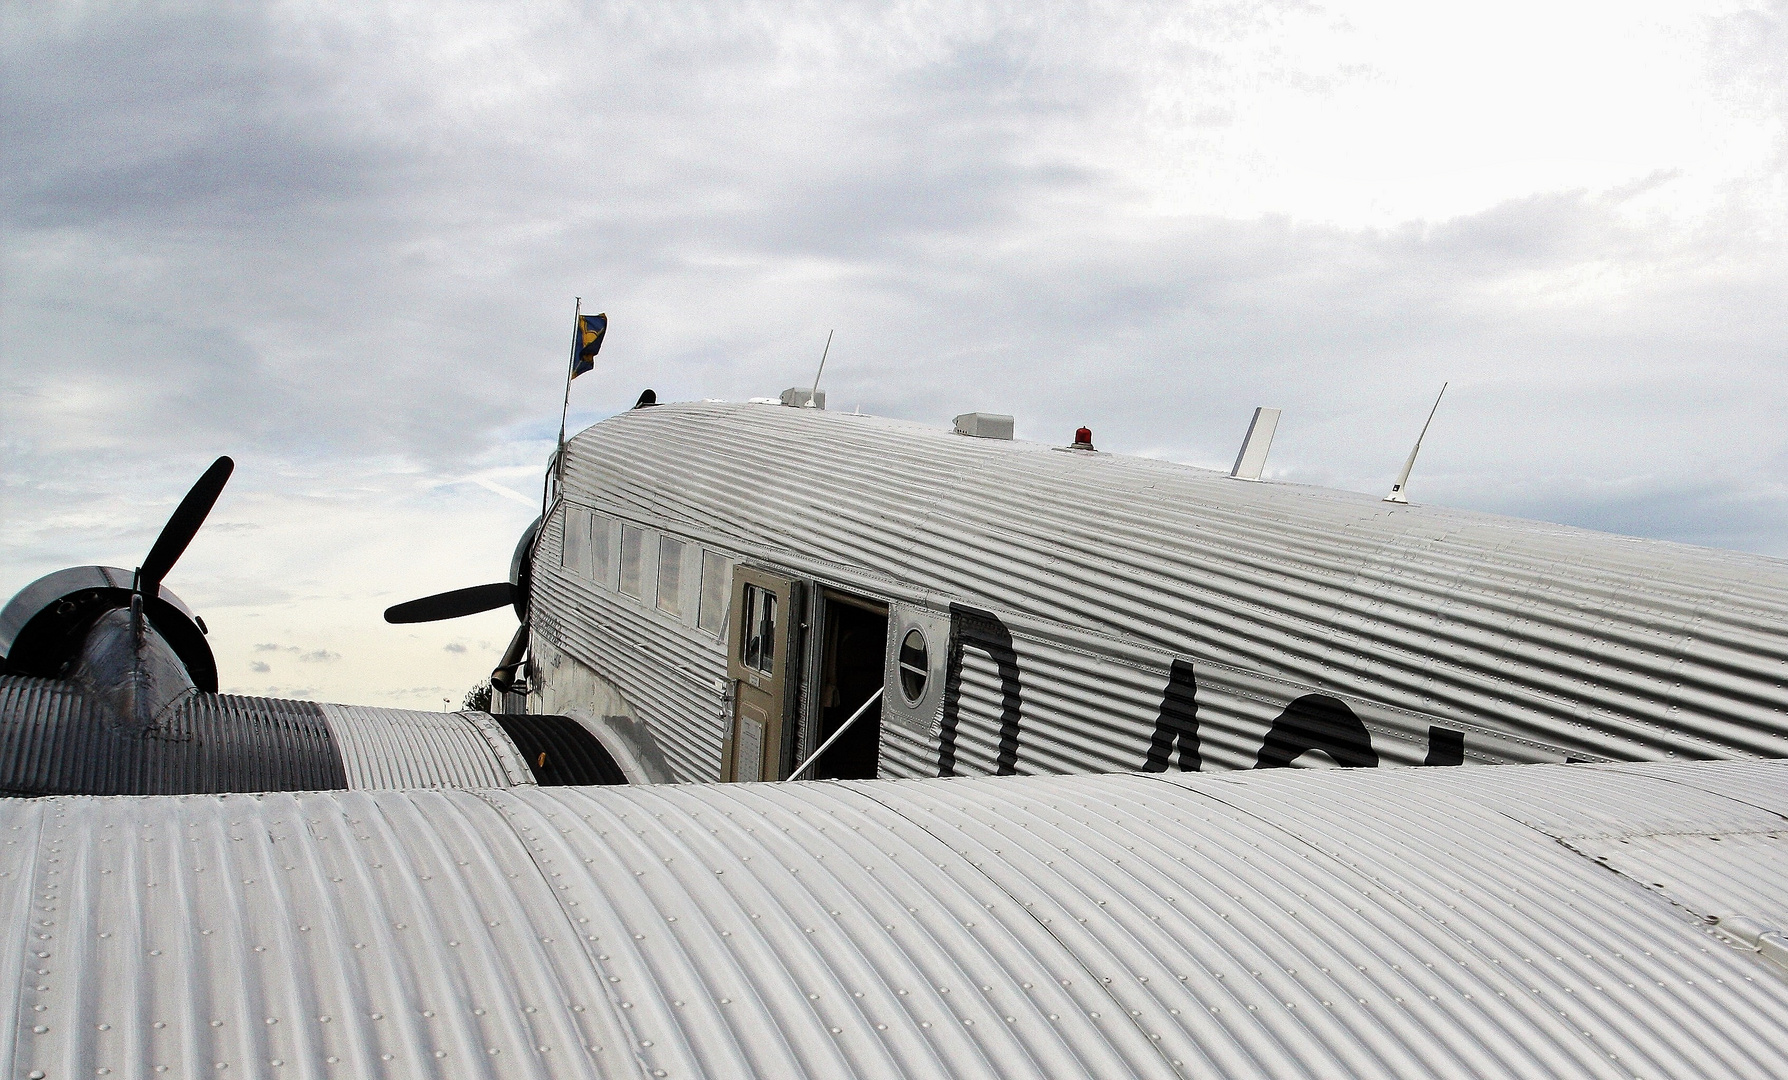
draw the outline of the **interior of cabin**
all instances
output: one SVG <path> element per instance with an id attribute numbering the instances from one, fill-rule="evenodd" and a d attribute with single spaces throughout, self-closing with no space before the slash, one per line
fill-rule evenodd
<path id="1" fill-rule="evenodd" d="M 888 611 L 885 605 L 828 589 L 823 591 L 822 644 L 820 658 L 816 741 L 814 747 L 822 746 L 883 684 Z M 817 779 L 872 779 L 877 773 L 881 709 L 874 705 L 815 764 L 811 774 Z"/>

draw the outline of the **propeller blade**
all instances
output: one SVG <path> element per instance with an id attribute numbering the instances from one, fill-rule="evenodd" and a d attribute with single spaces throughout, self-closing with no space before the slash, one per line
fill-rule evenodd
<path id="1" fill-rule="evenodd" d="M 511 604 L 514 586 L 507 582 L 500 582 L 441 593 L 392 606 L 384 612 L 386 622 L 397 624 L 439 621 L 483 612 Z"/>
<path id="2" fill-rule="evenodd" d="M 183 553 L 204 522 L 233 471 L 234 463 L 228 456 L 221 456 L 214 462 L 188 492 L 166 524 L 148 554 L 138 572 L 138 590 L 151 598 L 158 596 L 159 585 Z"/>

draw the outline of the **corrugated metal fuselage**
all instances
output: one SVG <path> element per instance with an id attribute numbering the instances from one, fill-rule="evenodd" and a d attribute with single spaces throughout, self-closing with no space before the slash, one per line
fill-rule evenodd
<path id="1" fill-rule="evenodd" d="M 633 410 L 590 428 L 569 444 L 562 497 L 542 529 L 532 600 L 533 709 L 623 726 L 680 781 L 717 780 L 729 723 L 730 567 L 749 564 L 807 586 L 797 625 L 818 634 L 827 596 L 888 606 L 879 776 L 1250 768 L 1290 763 L 1355 765 L 1788 756 L 1788 564 L 1775 560 L 1289 485 L 1240 483 L 1213 472 L 1150 460 L 965 436 L 897 421 L 776 406 L 705 403 Z M 783 773 L 815 744 L 823 654 L 812 639 L 791 648 L 796 734 L 782 756 Z M 895 654 L 904 634 L 916 628 L 926 646 L 918 694 L 897 693 Z"/>

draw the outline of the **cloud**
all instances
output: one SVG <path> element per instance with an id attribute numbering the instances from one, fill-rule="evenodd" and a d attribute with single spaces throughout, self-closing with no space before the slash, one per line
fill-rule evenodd
<path id="1" fill-rule="evenodd" d="M 458 654 L 462 654 L 467 651 L 466 646 L 458 642 L 450 642 L 443 646 L 445 651 Z"/>
<path id="2" fill-rule="evenodd" d="M 530 507 L 537 505 L 537 501 L 526 496 L 505 485 L 496 482 L 488 477 L 480 476 L 474 476 L 455 481 L 448 481 L 448 483 L 473 483 L 503 497 Z"/>
<path id="3" fill-rule="evenodd" d="M 341 660 L 341 654 L 324 649 L 306 650 L 294 645 L 282 645 L 274 643 L 258 643 L 253 646 L 253 651 L 257 653 L 278 652 L 287 653 L 296 657 L 299 661 L 309 663 L 325 663 Z M 264 670 L 260 666 L 254 670 Z"/>
<path id="4" fill-rule="evenodd" d="M 272 669 L 270 665 L 262 661 L 255 661 L 250 663 L 249 668 L 252 672 L 259 673 L 269 673 Z"/>
<path id="5" fill-rule="evenodd" d="M 222 693 L 295 700 L 314 700 L 320 692 L 316 686 L 302 686 L 271 686 L 251 688 L 239 687 L 222 687 Z"/>
<path id="6" fill-rule="evenodd" d="M 233 482 L 170 582 L 205 611 L 220 650 L 340 654 L 315 672 L 322 692 L 429 702 L 489 659 L 447 649 L 464 627 L 385 637 L 378 610 L 403 599 L 501 577 L 536 498 L 557 426 L 572 296 L 612 318 L 599 368 L 572 388 L 572 430 L 628 406 L 645 385 L 667 400 L 764 395 L 810 381 L 827 329 L 838 329 L 825 377 L 831 405 L 939 423 L 972 408 L 1016 414 L 1020 436 L 1060 442 L 1087 423 L 1105 448 L 1228 467 L 1254 405 L 1284 407 L 1272 475 L 1382 493 L 1443 379 L 1453 381 L 1412 482 L 1418 498 L 1788 556 L 1785 356 L 1788 212 L 1779 178 L 1788 154 L 1788 3 L 1771 3 L 1670 11 L 1610 32 L 1605 19 L 1519 3 L 1483 13 L 1284 3 L 837 5 L 774 12 L 701 2 L 643 18 L 628 4 L 543 4 L 496 19 L 473 5 L 93 8 L 7 14 L 1 331 L 7 347 L 0 594 L 65 564 L 137 565 L 183 492 L 217 453 L 238 458 Z M 589 40 L 627 42 L 590 63 Z"/>

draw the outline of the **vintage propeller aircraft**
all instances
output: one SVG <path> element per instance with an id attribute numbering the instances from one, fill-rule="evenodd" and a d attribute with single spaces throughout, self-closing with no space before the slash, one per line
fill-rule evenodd
<path id="1" fill-rule="evenodd" d="M 578 752 L 546 755 L 565 779 L 655 781 L 856 778 L 1340 765 L 1593 761 L 1788 756 L 1788 568 L 1782 561 L 1403 503 L 1403 477 L 1390 500 L 1258 480 L 1275 416 L 1257 417 L 1232 475 L 1098 452 L 1084 429 L 1062 447 L 1013 441 L 1010 417 L 966 413 L 949 429 L 828 411 L 804 389 L 748 403 L 641 404 L 572 438 L 550 466 L 548 511 L 520 537 L 505 580 L 396 605 L 386 619 L 411 623 L 512 606 L 521 622 L 492 679 L 502 698 L 496 759 L 540 762 L 543 724 Z M 0 776 L 0 788 L 24 792 L 233 790 L 348 784 L 343 746 L 404 746 L 382 734 L 389 724 L 478 726 L 477 717 L 221 697 L 202 623 L 162 583 L 229 479 L 229 459 L 219 459 L 176 511 L 139 570 L 75 567 L 33 582 L 0 613 L 7 737 L 72 740 L 80 754 L 7 754 L 2 761 L 111 777 L 90 789 L 72 773 Z M 277 756 L 252 751 L 268 738 L 290 740 Z"/>
<path id="2" fill-rule="evenodd" d="M 204 626 L 163 584 L 229 476 L 221 459 L 184 500 L 139 570 L 75 567 L 33 582 L 0 612 L 0 790 L 0 834 L 0 1017 L 11 1017 L 0 1070 L 35 1080 L 78 1076 L 999 1077 L 1754 1077 L 1788 1072 L 1788 763 L 1788 567 L 1776 561 L 1258 481 L 1265 449 L 1250 439 L 1230 476 L 1097 452 L 1084 429 L 1062 447 L 1013 441 L 1010 417 L 965 413 L 950 430 L 826 412 L 813 394 L 776 401 L 640 407 L 587 429 L 554 458 L 546 513 L 521 537 L 506 580 L 395 606 L 386 618 L 413 622 L 512 605 L 522 623 L 495 674 L 505 713 L 422 713 L 219 695 Z M 1494 763 L 1500 768 L 1289 770 L 1281 767 Z M 671 783 L 819 775 L 830 783 Z"/>

